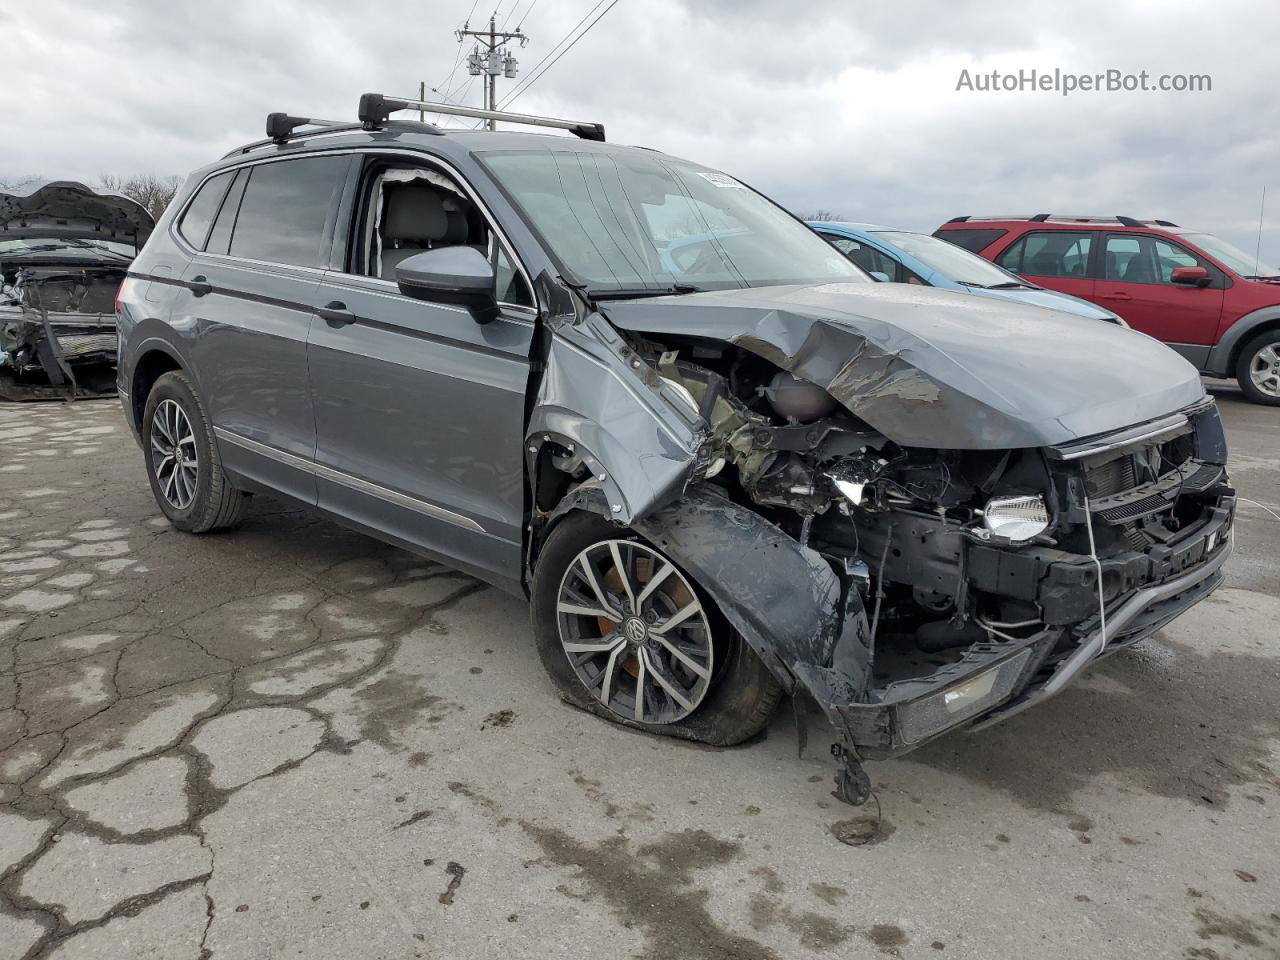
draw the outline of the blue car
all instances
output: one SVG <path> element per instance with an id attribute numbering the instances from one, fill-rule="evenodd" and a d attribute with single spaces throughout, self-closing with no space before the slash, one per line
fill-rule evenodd
<path id="1" fill-rule="evenodd" d="M 855 264 L 881 281 L 919 284 L 1045 307 L 1091 319 L 1128 326 L 1119 316 L 1082 299 L 1036 286 L 968 250 L 930 235 L 866 223 L 809 221 L 809 226 L 822 235 Z"/>

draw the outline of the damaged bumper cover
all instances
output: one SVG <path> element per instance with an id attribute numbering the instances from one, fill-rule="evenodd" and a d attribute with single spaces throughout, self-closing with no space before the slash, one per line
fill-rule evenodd
<path id="1" fill-rule="evenodd" d="M 1104 575 L 1108 567 L 1145 568 L 1145 574 L 1135 588 L 1107 604 L 1105 626 L 1096 614 L 1072 630 L 1077 645 L 1058 653 L 1062 630 L 1050 627 L 1021 639 L 973 645 L 960 660 L 929 676 L 900 681 L 878 692 L 873 703 L 846 700 L 847 686 L 832 679 L 829 671 L 803 666 L 797 673 L 829 718 L 866 757 L 883 758 L 904 753 L 963 724 L 976 721 L 979 729 L 1006 719 L 1061 692 L 1094 661 L 1149 636 L 1215 590 L 1223 580 L 1222 569 L 1232 551 L 1231 529 L 1235 500 L 1227 496 L 1212 512 L 1208 520 L 1176 545 L 1155 555 L 1135 554 L 1103 561 Z M 1075 579 L 1075 563 L 1059 563 L 1043 569 L 1046 583 Z"/>

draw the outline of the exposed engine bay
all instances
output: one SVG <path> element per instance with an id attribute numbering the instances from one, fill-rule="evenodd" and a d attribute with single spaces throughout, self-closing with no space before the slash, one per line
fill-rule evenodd
<path id="1" fill-rule="evenodd" d="M 0 399 L 25 400 L 113 394 L 117 343 L 114 298 L 136 253 L 155 225 L 148 211 L 125 197 L 99 193 L 81 183 L 61 181 L 31 185 L 0 195 Z"/>
<path id="2" fill-rule="evenodd" d="M 631 525 L 679 559 L 703 582 L 737 584 L 717 597 L 728 618 L 781 678 L 811 694 L 844 737 L 836 752 L 847 759 L 841 793 L 854 803 L 867 793 L 857 758 L 899 755 L 966 721 L 994 722 L 1058 691 L 1091 660 L 1144 638 L 1217 587 L 1227 554 L 1234 498 L 1225 476 L 1226 445 L 1214 403 L 1204 396 L 1162 417 L 1060 443 L 996 448 L 954 431 L 956 448 L 902 443 L 854 413 L 858 405 L 799 375 L 792 361 L 743 338 L 739 343 L 693 334 L 617 329 L 616 323 L 602 333 L 629 368 L 695 425 L 682 497 L 650 515 L 630 517 Z M 629 494 L 592 451 L 606 448 L 598 436 L 551 419 L 564 430 L 543 433 L 534 514 L 551 517 L 567 503 L 603 498 L 599 511 L 626 516 Z M 929 432 L 933 410 L 923 376 L 898 364 L 896 424 L 910 417 L 910 435 Z M 643 457 L 652 487 L 667 478 Z M 564 406 L 553 383 L 539 398 Z"/>
<path id="3" fill-rule="evenodd" d="M 25 265 L 6 272 L 0 292 L 0 397 L 12 400 L 44 396 L 106 395 L 113 392 L 117 343 L 113 299 L 127 272 L 124 266 L 81 267 Z"/>

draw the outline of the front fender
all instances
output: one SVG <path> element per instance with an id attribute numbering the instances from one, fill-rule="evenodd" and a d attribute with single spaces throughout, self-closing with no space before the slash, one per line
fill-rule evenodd
<path id="1" fill-rule="evenodd" d="M 604 318 L 595 313 L 577 324 L 559 326 L 550 336 L 546 361 L 525 436 L 530 475 L 534 475 L 541 445 L 551 441 L 579 455 L 605 493 L 612 518 L 628 524 L 679 496 L 687 483 L 704 444 L 704 430 L 697 412 L 681 401 L 671 385 L 638 356 Z"/>
<path id="2" fill-rule="evenodd" d="M 1265 324 L 1280 321 L 1280 304 L 1255 310 L 1237 319 L 1223 332 L 1217 344 L 1212 347 L 1204 365 L 1207 372 L 1212 375 L 1226 377 L 1234 376 L 1234 355 L 1240 346 Z"/>

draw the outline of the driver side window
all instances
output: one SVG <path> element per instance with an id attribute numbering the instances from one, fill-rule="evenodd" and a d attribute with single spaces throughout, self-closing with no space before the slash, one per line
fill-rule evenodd
<path id="1" fill-rule="evenodd" d="M 394 283 L 396 266 L 421 252 L 452 246 L 471 246 L 483 253 L 495 270 L 495 298 L 500 302 L 529 308 L 534 305 L 532 293 L 514 258 L 503 246 L 480 208 L 453 178 L 433 168 L 421 166 L 399 166 L 373 162 L 364 178 L 362 214 L 354 251 L 354 272 Z"/>

